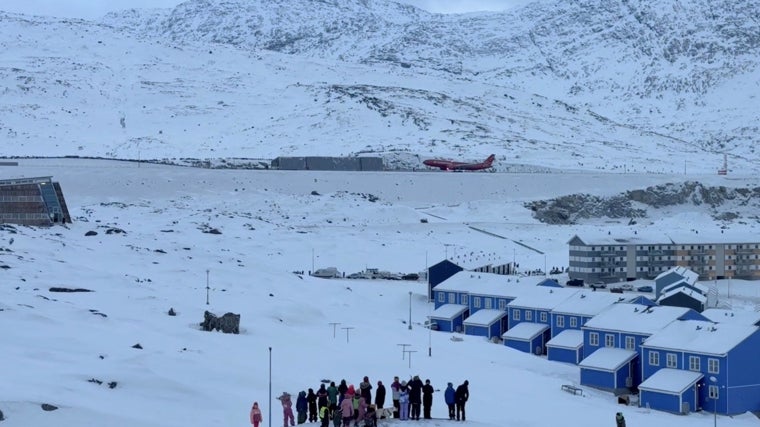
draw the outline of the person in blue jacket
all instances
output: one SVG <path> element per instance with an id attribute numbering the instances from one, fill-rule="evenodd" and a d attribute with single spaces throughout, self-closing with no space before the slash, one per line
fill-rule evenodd
<path id="1" fill-rule="evenodd" d="M 450 421 L 455 419 L 455 390 L 453 387 L 453 383 L 449 382 L 444 394 L 446 404 L 448 408 L 449 417 Z"/>

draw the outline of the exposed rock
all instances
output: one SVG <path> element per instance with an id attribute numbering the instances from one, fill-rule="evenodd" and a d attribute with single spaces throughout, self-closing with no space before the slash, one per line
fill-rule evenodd
<path id="1" fill-rule="evenodd" d="M 58 409 L 58 407 L 56 406 L 51 404 L 43 403 L 41 406 L 41 408 L 45 411 L 54 411 Z"/>
<path id="2" fill-rule="evenodd" d="M 87 232 L 86 231 L 85 236 L 96 236 L 98 233 L 95 231 L 92 230 Z"/>
<path id="3" fill-rule="evenodd" d="M 238 334 L 239 332 L 240 314 L 236 314 L 229 312 L 220 317 L 218 317 L 208 311 L 204 311 L 204 321 L 200 325 L 204 331 L 220 330 L 224 333 L 229 333 Z"/>
<path id="4" fill-rule="evenodd" d="M 116 381 L 112 381 L 108 383 L 108 385 L 109 389 L 113 389 L 116 388 L 117 384 L 117 382 Z"/>
<path id="5" fill-rule="evenodd" d="M 171 316 L 176 316 L 176 313 L 173 308 L 170 308 L 169 312 L 168 310 L 168 315 Z"/>
<path id="6" fill-rule="evenodd" d="M 82 288 L 72 288 L 56 287 L 52 287 L 48 290 L 51 292 L 64 292 L 68 293 L 77 292 L 92 292 L 94 291 L 88 289 Z"/>
<path id="7" fill-rule="evenodd" d="M 104 232 L 107 234 L 125 234 L 127 233 L 123 230 L 118 228 L 111 227 L 113 228 L 109 228 Z"/>
<path id="8" fill-rule="evenodd" d="M 134 345 L 133 344 L 132 348 L 139 349 L 143 349 L 143 347 L 138 343 Z"/>
<path id="9" fill-rule="evenodd" d="M 4 416 L 3 412 L 0 409 L 0 421 L 3 421 L 5 419 Z"/>

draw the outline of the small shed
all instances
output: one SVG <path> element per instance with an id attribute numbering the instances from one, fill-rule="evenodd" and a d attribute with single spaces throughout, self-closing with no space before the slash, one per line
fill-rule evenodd
<path id="1" fill-rule="evenodd" d="M 465 334 L 479 336 L 484 336 L 490 340 L 493 337 L 500 337 L 506 328 L 506 319 L 507 313 L 503 311 L 495 309 L 481 309 L 464 320 L 463 324 Z"/>
<path id="2" fill-rule="evenodd" d="M 691 308 L 697 312 L 701 312 L 705 310 L 707 302 L 707 296 L 701 293 L 685 286 L 678 287 L 670 288 L 659 297 L 657 301 L 660 305 L 665 306 Z"/>
<path id="3" fill-rule="evenodd" d="M 556 361 L 575 364 L 579 364 L 583 358 L 583 331 L 567 329 L 554 336 L 547 344 L 547 356 L 548 360 Z"/>
<path id="4" fill-rule="evenodd" d="M 662 368 L 639 385 L 640 396 L 639 400 L 641 405 L 657 410 L 680 414 L 686 414 L 698 410 L 698 383 L 704 376 L 701 372 L 667 368 Z"/>
<path id="5" fill-rule="evenodd" d="M 636 351 L 609 347 L 605 347 L 594 352 L 579 363 L 580 371 L 581 385 L 592 387 L 612 392 L 616 394 L 621 393 L 628 392 L 633 385 L 633 375 L 638 364 L 637 359 L 638 355 Z"/>
<path id="6" fill-rule="evenodd" d="M 429 317 L 433 329 L 446 332 L 462 332 L 464 319 L 468 317 L 469 311 L 468 306 L 457 304 L 444 304 L 433 311 L 433 312 Z"/>
<path id="7" fill-rule="evenodd" d="M 505 346 L 528 353 L 532 353 L 537 355 L 541 355 L 545 354 L 546 344 L 550 338 L 550 327 L 542 323 L 523 322 L 501 335 Z"/>

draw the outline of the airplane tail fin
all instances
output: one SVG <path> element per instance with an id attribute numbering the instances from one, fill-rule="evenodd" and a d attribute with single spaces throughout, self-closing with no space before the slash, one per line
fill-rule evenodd
<path id="1" fill-rule="evenodd" d="M 488 167 L 490 167 L 495 159 L 495 155 L 493 154 L 492 154 L 485 160 L 484 164 Z"/>

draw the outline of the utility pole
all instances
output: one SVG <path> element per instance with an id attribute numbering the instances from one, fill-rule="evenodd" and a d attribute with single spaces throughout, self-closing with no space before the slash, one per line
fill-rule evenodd
<path id="1" fill-rule="evenodd" d="M 347 343 L 349 343 L 349 333 L 351 329 L 354 329 L 354 327 L 342 327 L 341 329 L 347 330 L 346 331 L 346 335 Z"/>
<path id="2" fill-rule="evenodd" d="M 411 370 L 411 359 L 412 353 L 416 352 L 418 351 L 412 350 L 405 350 L 405 352 L 409 354 L 410 358 L 409 356 L 408 362 L 408 366 Z"/>
<path id="3" fill-rule="evenodd" d="M 411 330 L 412 330 L 412 304 L 412 291 L 409 291 L 409 318 L 408 329 Z"/>
<path id="4" fill-rule="evenodd" d="M 406 359 L 405 358 L 406 348 L 407 347 L 411 346 L 411 344 L 397 344 L 397 345 L 402 347 L 402 360 Z"/>
<path id="5" fill-rule="evenodd" d="M 337 337 L 336 336 L 336 333 L 337 325 L 340 325 L 340 322 L 331 322 L 328 324 L 333 326 L 333 338 Z"/>
<path id="6" fill-rule="evenodd" d="M 269 427 L 271 427 L 272 415 L 272 348 L 270 345 L 269 350 L 269 411 L 268 415 L 269 423 Z"/>

